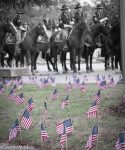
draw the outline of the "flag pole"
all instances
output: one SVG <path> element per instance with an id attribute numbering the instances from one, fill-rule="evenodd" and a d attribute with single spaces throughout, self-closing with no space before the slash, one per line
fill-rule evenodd
<path id="1" fill-rule="evenodd" d="M 20 140 L 22 146 L 22 132 L 21 134 L 22 131 L 20 129 Z"/>

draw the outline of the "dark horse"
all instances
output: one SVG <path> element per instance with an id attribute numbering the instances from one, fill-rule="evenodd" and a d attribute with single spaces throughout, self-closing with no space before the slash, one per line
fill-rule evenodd
<path id="1" fill-rule="evenodd" d="M 0 62 L 3 68 L 4 66 L 4 57 L 7 52 L 9 55 L 9 59 L 8 57 L 7 62 L 9 65 L 11 61 L 12 61 L 14 53 L 12 50 L 12 53 L 10 49 L 10 51 L 4 51 L 4 48 L 6 41 L 5 42 L 6 33 L 10 33 L 13 34 L 14 37 L 16 33 L 16 31 L 11 21 L 7 21 L 7 23 L 0 23 Z"/>
<path id="2" fill-rule="evenodd" d="M 80 49 L 81 37 L 82 39 L 83 32 L 85 29 L 85 22 L 82 16 L 78 24 L 76 25 L 78 26 L 73 27 L 72 31 L 69 37 L 67 38 L 69 39 L 63 39 L 63 40 L 59 42 L 58 43 L 55 39 L 57 35 L 60 31 L 55 32 L 52 36 L 51 39 L 51 52 L 54 57 L 54 65 L 55 65 L 54 67 L 55 71 L 58 71 L 57 64 L 57 56 L 58 52 L 64 53 L 65 54 L 66 52 L 67 51 L 63 51 L 64 47 L 64 45 L 67 41 L 68 46 L 68 50 L 70 53 L 71 69 L 73 69 L 74 72 L 76 72 L 76 65 L 75 67 L 76 61 L 76 55 L 77 53 L 80 60 L 80 58 L 82 49 Z M 62 59 L 64 67 L 66 68 L 65 60 L 66 60 L 66 55 L 63 56 L 65 56 L 63 59 Z"/>
<path id="3" fill-rule="evenodd" d="M 120 23 L 118 22 L 114 24 L 111 28 L 109 33 L 110 33 L 111 46 L 113 51 L 113 54 L 115 55 L 116 63 L 116 67 L 115 65 L 116 69 L 118 67 L 117 64 L 118 62 L 120 66 L 120 70 L 122 71 L 121 58 L 121 53 L 120 38 Z"/>
<path id="4" fill-rule="evenodd" d="M 43 27 L 43 24 L 39 23 L 38 24 L 31 28 L 29 32 L 27 32 L 25 37 L 23 41 L 19 44 L 19 46 L 21 50 L 21 53 L 23 60 L 25 55 L 26 57 L 26 62 L 29 67 L 30 63 L 30 59 L 31 61 L 31 72 L 33 72 L 34 68 L 34 60 L 35 58 L 33 54 L 34 54 L 34 47 L 36 46 L 36 42 L 39 35 L 45 36 L 45 37 L 47 36 L 45 31 Z"/>
<path id="5" fill-rule="evenodd" d="M 103 24 L 99 23 L 97 24 L 95 24 L 90 27 L 90 31 L 86 30 L 84 34 L 85 34 L 83 40 L 84 38 L 84 52 L 83 54 L 85 58 L 86 64 L 86 68 L 87 72 L 92 71 L 93 71 L 92 64 L 93 54 L 96 48 L 98 48 L 98 44 L 97 46 L 96 41 L 95 39 L 101 34 L 106 35 L 104 36 L 108 37 L 108 32 L 106 28 Z M 88 59 L 90 55 L 90 66 L 89 68 Z"/>

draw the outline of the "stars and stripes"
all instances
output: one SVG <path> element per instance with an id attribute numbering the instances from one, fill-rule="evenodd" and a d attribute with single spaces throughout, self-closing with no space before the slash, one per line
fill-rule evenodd
<path id="1" fill-rule="evenodd" d="M 58 98 L 58 93 L 57 89 L 54 89 L 53 93 L 51 98 L 53 99 L 51 100 L 54 100 Z"/>
<path id="2" fill-rule="evenodd" d="M 84 81 L 83 81 L 81 85 L 80 86 L 80 91 L 82 92 L 86 92 L 87 85 L 86 85 Z"/>
<path id="3" fill-rule="evenodd" d="M 12 89 L 11 89 L 8 96 L 8 99 L 13 101 L 13 99 L 15 96 L 14 90 Z"/>
<path id="4" fill-rule="evenodd" d="M 119 133 L 117 143 L 116 141 L 115 148 L 117 150 L 125 150 L 125 137 L 124 132 L 120 132 L 122 133 Z"/>
<path id="5" fill-rule="evenodd" d="M 94 100 L 92 105 L 86 114 L 86 117 L 89 118 L 96 118 L 97 116 L 98 108 L 98 104 L 97 106 L 96 100 L 95 102 Z"/>
<path id="6" fill-rule="evenodd" d="M 72 85 L 71 82 L 68 82 L 65 87 L 65 91 L 68 92 L 72 89 Z"/>
<path id="7" fill-rule="evenodd" d="M 100 89 L 104 90 L 108 87 L 107 86 L 106 80 L 102 80 L 99 85 Z"/>
<path id="8" fill-rule="evenodd" d="M 17 104 L 15 105 L 19 105 L 25 102 L 26 101 L 24 97 L 23 93 L 20 94 L 13 97 L 13 101 Z"/>
<path id="9" fill-rule="evenodd" d="M 112 77 L 109 82 L 108 85 L 108 87 L 115 87 L 115 85 L 116 85 L 113 77 Z"/>
<path id="10" fill-rule="evenodd" d="M 33 121 L 32 117 L 31 116 L 27 109 L 24 111 L 24 113 L 21 120 L 21 124 L 23 128 L 28 129 L 29 129 Z"/>
<path id="11" fill-rule="evenodd" d="M 100 90 L 98 90 L 95 96 L 96 103 L 99 104 L 100 104 L 101 101 L 101 97 Z"/>
<path id="12" fill-rule="evenodd" d="M 33 99 L 31 97 L 28 101 L 28 105 L 27 109 L 30 113 L 34 107 L 35 109 L 35 104 L 33 103 Z"/>
<path id="13" fill-rule="evenodd" d="M 96 77 L 96 84 L 99 85 L 100 85 L 101 81 L 101 79 L 99 75 L 99 73 Z"/>
<path id="14" fill-rule="evenodd" d="M 63 121 L 64 129 L 66 130 L 66 134 L 70 134 L 74 131 L 71 119 L 70 119 Z"/>
<path id="15" fill-rule="evenodd" d="M 0 86 L 0 95 L 3 95 L 5 92 L 5 90 L 2 84 Z"/>
<path id="16" fill-rule="evenodd" d="M 92 130 L 92 135 L 91 133 L 89 137 L 85 148 L 87 149 L 85 150 L 90 150 L 94 147 L 94 143 L 98 140 L 98 126 L 94 126 Z"/>
<path id="17" fill-rule="evenodd" d="M 65 132 L 61 135 L 60 142 L 61 150 L 64 150 L 64 145 L 67 140 L 67 136 Z"/>
<path id="18" fill-rule="evenodd" d="M 9 134 L 9 141 L 17 136 L 18 132 L 19 134 L 21 130 L 20 128 L 18 119 L 17 119 L 12 126 L 12 127 Z"/>
<path id="19" fill-rule="evenodd" d="M 59 135 L 62 135 L 64 132 L 64 127 L 63 122 L 60 122 L 56 124 L 56 130 Z"/>
<path id="20" fill-rule="evenodd" d="M 61 105 L 61 109 L 64 109 L 66 105 L 67 107 L 69 104 L 69 97 L 68 94 L 62 102 Z"/>
<path id="21" fill-rule="evenodd" d="M 49 136 L 42 123 L 41 124 L 41 138 L 43 141 L 44 142 L 48 141 L 49 137 Z"/>

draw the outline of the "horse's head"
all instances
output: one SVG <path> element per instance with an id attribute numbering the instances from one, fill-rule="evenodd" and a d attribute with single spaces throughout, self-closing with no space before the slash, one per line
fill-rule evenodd
<path id="1" fill-rule="evenodd" d="M 4 29 L 5 33 L 13 33 L 11 34 L 15 35 L 17 31 L 15 27 L 11 21 L 6 21 L 8 22 L 4 25 Z"/>
<path id="2" fill-rule="evenodd" d="M 41 36 L 47 37 L 47 34 L 45 26 L 41 23 L 38 23 L 37 27 L 36 25 L 36 30 L 38 35 L 43 35 Z"/>

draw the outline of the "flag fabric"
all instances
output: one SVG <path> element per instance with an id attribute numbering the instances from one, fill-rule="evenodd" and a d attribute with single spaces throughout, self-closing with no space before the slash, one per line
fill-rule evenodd
<path id="1" fill-rule="evenodd" d="M 91 133 L 89 137 L 85 148 L 87 149 L 85 150 L 90 150 L 94 147 L 94 143 L 98 140 L 98 126 L 94 126 L 92 130 L 92 135 Z"/>
<path id="2" fill-rule="evenodd" d="M 9 141 L 17 136 L 17 134 L 22 130 L 20 128 L 18 119 L 17 119 L 12 126 L 12 127 L 9 134 Z"/>
<path id="3" fill-rule="evenodd" d="M 43 85 L 45 87 L 49 86 L 49 82 L 47 77 L 47 79 L 44 78 Z"/>
<path id="4" fill-rule="evenodd" d="M 95 96 L 96 103 L 99 104 L 100 104 L 101 100 L 100 90 L 98 90 Z"/>
<path id="5" fill-rule="evenodd" d="M 12 81 L 13 80 L 6 79 L 5 82 L 6 87 L 9 87 L 11 85 Z"/>
<path id="6" fill-rule="evenodd" d="M 14 90 L 12 89 L 11 89 L 8 96 L 8 99 L 13 101 L 13 99 L 15 96 Z"/>
<path id="7" fill-rule="evenodd" d="M 98 108 L 98 106 L 95 100 L 92 105 L 86 114 L 86 117 L 89 118 L 96 118 L 97 116 Z"/>
<path id="8" fill-rule="evenodd" d="M 61 149 L 62 150 L 64 150 L 64 145 L 67 140 L 67 136 L 65 132 L 61 135 L 60 143 Z"/>
<path id="9" fill-rule="evenodd" d="M 109 82 L 108 85 L 108 87 L 115 87 L 115 85 L 116 85 L 113 77 L 112 77 Z"/>
<path id="10" fill-rule="evenodd" d="M 74 82 L 74 87 L 75 89 L 80 87 L 80 79 L 78 77 Z"/>
<path id="11" fill-rule="evenodd" d="M 84 81 L 83 81 L 81 85 L 80 86 L 80 91 L 82 92 L 86 92 L 87 85 L 86 85 Z"/>
<path id="12" fill-rule="evenodd" d="M 14 83 L 13 90 L 16 91 L 17 87 L 16 83 L 15 85 Z"/>
<path id="13" fill-rule="evenodd" d="M 70 119 L 63 121 L 63 124 L 66 134 L 70 134 L 75 130 L 73 128 L 71 119 Z"/>
<path id="14" fill-rule="evenodd" d="M 64 109 L 66 105 L 67 107 L 69 104 L 69 97 L 68 94 L 62 102 L 61 105 L 61 109 Z"/>
<path id="15" fill-rule="evenodd" d="M 58 93 L 57 89 L 54 89 L 53 93 L 51 98 L 53 99 L 51 100 L 54 100 L 58 98 Z"/>
<path id="16" fill-rule="evenodd" d="M 28 129 L 29 129 L 33 121 L 33 120 L 30 115 L 30 114 L 27 109 L 24 111 L 24 113 L 21 120 L 21 124 L 23 128 Z"/>
<path id="17" fill-rule="evenodd" d="M 47 104 L 48 103 L 44 102 L 44 110 L 43 114 L 44 120 L 48 118 L 48 115 Z"/>
<path id="18" fill-rule="evenodd" d="M 106 80 L 102 80 L 99 85 L 100 89 L 105 90 L 107 87 Z"/>
<path id="19" fill-rule="evenodd" d="M 26 101 L 24 97 L 23 93 L 22 93 L 18 95 L 13 97 L 13 101 L 17 104 L 15 105 L 19 105 L 25 102 Z"/>
<path id="20" fill-rule="evenodd" d="M 62 135 L 64 132 L 64 127 L 63 122 L 60 122 L 56 124 L 56 130 L 59 135 Z"/>
<path id="21" fill-rule="evenodd" d="M 99 85 L 100 85 L 101 81 L 101 79 L 99 75 L 99 73 L 96 77 L 96 84 Z"/>
<path id="22" fill-rule="evenodd" d="M 5 91 L 5 90 L 2 84 L 0 86 L 0 95 L 4 95 Z"/>
<path id="23" fill-rule="evenodd" d="M 17 89 L 20 90 L 22 88 L 23 84 L 22 80 L 19 80 L 18 84 L 17 85 Z"/>
<path id="24" fill-rule="evenodd" d="M 125 137 L 124 133 L 119 133 L 118 139 L 115 145 L 115 149 L 118 150 L 125 150 Z"/>
<path id="25" fill-rule="evenodd" d="M 33 103 L 33 99 L 31 97 L 28 101 L 28 105 L 27 109 L 30 113 L 34 107 L 35 109 L 35 104 Z"/>
<path id="26" fill-rule="evenodd" d="M 50 80 L 51 86 L 56 86 L 55 77 L 52 77 L 51 75 Z"/>
<path id="27" fill-rule="evenodd" d="M 67 92 L 71 91 L 72 87 L 72 86 L 71 82 L 68 82 L 65 87 L 65 91 Z"/>
<path id="28" fill-rule="evenodd" d="M 44 127 L 42 123 L 41 124 L 41 138 L 43 141 L 44 142 L 48 141 L 49 137 L 47 132 Z"/>

